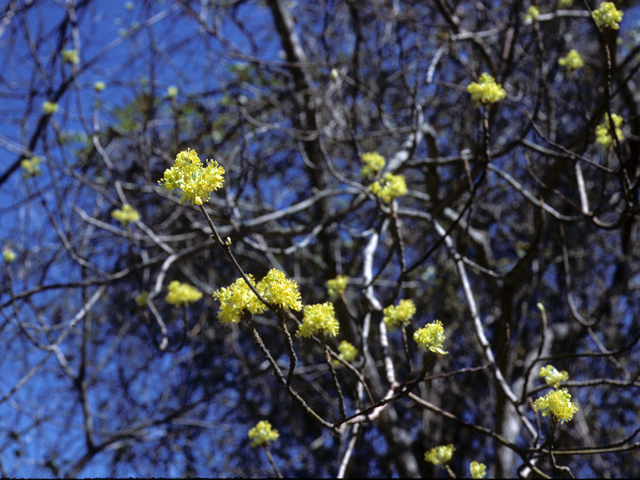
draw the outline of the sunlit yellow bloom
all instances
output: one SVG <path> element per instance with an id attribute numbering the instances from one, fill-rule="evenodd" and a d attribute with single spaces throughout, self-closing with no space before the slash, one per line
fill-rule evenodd
<path id="1" fill-rule="evenodd" d="M 596 23 L 601 29 L 608 28 L 616 30 L 619 29 L 619 23 L 622 19 L 623 13 L 615 7 L 614 3 L 610 2 L 602 2 L 599 8 L 593 11 L 593 17 Z"/>
<path id="2" fill-rule="evenodd" d="M 369 190 L 375 195 L 380 198 L 385 202 L 388 203 L 395 198 L 399 197 L 407 193 L 407 189 L 404 176 L 402 175 L 394 175 L 388 172 L 381 181 L 376 181 L 369 186 Z"/>
<path id="3" fill-rule="evenodd" d="M 298 311 L 302 309 L 301 297 L 298 288 L 297 282 L 291 279 L 287 279 L 284 273 L 276 269 L 271 269 L 265 277 L 258 283 L 257 288 L 259 292 L 268 303 L 283 308 Z"/>
<path id="4" fill-rule="evenodd" d="M 269 445 L 269 443 L 274 441 L 278 439 L 279 435 L 278 430 L 272 428 L 270 422 L 264 420 L 259 422 L 256 426 L 251 429 L 248 434 L 249 437 L 252 441 L 251 445 L 254 447 L 263 446 L 265 447 Z"/>
<path id="5" fill-rule="evenodd" d="M 253 314 L 265 312 L 266 307 L 251 290 L 243 278 L 238 278 L 233 284 L 226 288 L 222 288 L 214 293 L 213 297 L 220 301 L 220 308 L 217 315 L 220 322 L 224 325 L 231 323 L 239 323 L 242 318 L 242 313 L 246 310 Z M 251 274 L 246 274 L 252 285 L 256 285 L 254 278 Z"/>
<path id="6" fill-rule="evenodd" d="M 601 124 L 596 127 L 596 142 L 601 144 L 607 148 L 611 148 L 613 145 L 613 139 L 610 133 L 610 124 L 608 114 L 605 114 L 605 121 Z M 618 141 L 622 141 L 624 138 L 621 128 L 623 120 L 623 118 L 616 114 L 612 114 L 615 131 Z"/>
<path id="7" fill-rule="evenodd" d="M 177 96 L 178 92 L 178 88 L 175 86 L 169 86 L 167 90 L 167 96 L 170 98 L 174 98 Z"/>
<path id="8" fill-rule="evenodd" d="M 17 258 L 17 255 L 12 249 L 8 248 L 4 248 L 3 251 L 3 258 L 5 263 L 9 263 L 13 261 Z"/>
<path id="9" fill-rule="evenodd" d="M 22 160 L 20 164 L 23 170 L 22 175 L 23 173 L 23 178 L 28 178 L 42 174 L 41 173 L 40 164 L 41 162 L 39 157 L 35 156 L 30 159 Z"/>
<path id="10" fill-rule="evenodd" d="M 43 110 L 46 115 L 51 115 L 57 112 L 58 111 L 58 107 L 57 103 L 53 102 L 45 101 L 43 104 Z"/>
<path id="11" fill-rule="evenodd" d="M 139 213 L 128 204 L 124 204 L 122 209 L 117 209 L 112 212 L 112 217 L 123 225 L 139 221 L 140 217 Z"/>
<path id="12" fill-rule="evenodd" d="M 443 465 L 451 460 L 453 452 L 456 451 L 452 443 L 448 445 L 442 445 L 434 448 L 425 453 L 424 457 L 426 461 L 433 463 L 435 465 Z"/>
<path id="13" fill-rule="evenodd" d="M 574 414 L 578 411 L 578 407 L 571 401 L 571 396 L 566 388 L 558 390 L 553 390 L 549 392 L 543 397 L 538 398 L 534 403 L 534 407 L 536 411 L 542 411 L 542 415 L 546 416 L 551 413 L 554 419 L 563 423 L 568 420 L 571 420 Z"/>
<path id="14" fill-rule="evenodd" d="M 192 302 L 198 301 L 202 297 L 202 293 L 196 288 L 188 284 L 173 280 L 168 286 L 169 293 L 165 296 L 165 301 L 170 304 L 177 306 L 183 305 L 187 305 Z"/>
<path id="15" fill-rule="evenodd" d="M 349 277 L 344 275 L 338 275 L 335 279 L 327 280 L 328 293 L 331 298 L 336 298 L 340 296 L 345 290 L 349 279 Z"/>
<path id="16" fill-rule="evenodd" d="M 358 353 L 358 349 L 348 342 L 344 340 L 338 346 L 339 353 L 340 351 L 339 357 L 345 361 L 351 363 L 357 357 Z"/>
<path id="17" fill-rule="evenodd" d="M 177 155 L 175 164 L 172 168 L 165 170 L 163 179 L 159 181 L 159 186 L 167 191 L 170 191 L 177 188 L 182 190 L 183 194 L 180 198 L 180 202 L 186 201 L 200 206 L 205 201 L 209 200 L 211 192 L 217 190 L 222 186 L 223 182 L 224 169 L 215 161 L 207 160 L 207 166 L 203 167 L 201 162 L 197 154 L 194 150 L 189 149 L 181 152 Z"/>
<path id="18" fill-rule="evenodd" d="M 135 301 L 138 306 L 142 308 L 147 306 L 149 293 L 145 291 L 144 291 L 135 297 Z"/>
<path id="19" fill-rule="evenodd" d="M 530 6 L 528 11 L 525 17 L 525 21 L 529 21 L 529 22 L 533 21 L 537 21 L 538 18 L 540 14 L 539 8 L 535 6 Z"/>
<path id="20" fill-rule="evenodd" d="M 338 335 L 339 329 L 339 324 L 335 316 L 334 308 L 332 302 L 327 302 L 322 304 L 310 305 L 305 306 L 302 323 L 299 328 L 297 335 L 305 337 L 322 333 L 328 333 L 332 336 Z"/>
<path id="21" fill-rule="evenodd" d="M 405 299 L 400 301 L 397 306 L 388 306 L 383 311 L 383 319 L 386 326 L 391 330 L 401 327 L 401 326 L 409 324 L 416 311 L 416 307 L 411 299 Z"/>
<path id="22" fill-rule="evenodd" d="M 497 84 L 492 76 L 487 73 L 483 73 L 480 77 L 479 82 L 472 82 L 467 88 L 468 93 L 472 95 L 472 99 L 476 101 L 478 106 L 485 104 L 498 102 L 506 97 L 506 93 L 500 84 Z"/>
<path id="23" fill-rule="evenodd" d="M 547 365 L 546 367 L 541 367 L 539 373 L 539 377 L 544 377 L 547 384 L 552 387 L 557 388 L 558 384 L 561 382 L 568 380 L 569 376 L 566 371 L 558 371 L 555 367 L 551 365 Z"/>
<path id="24" fill-rule="evenodd" d="M 106 87 L 106 86 L 105 82 L 101 81 L 99 81 L 94 83 L 94 87 L 93 87 L 96 92 L 100 92 L 104 90 Z"/>
<path id="25" fill-rule="evenodd" d="M 385 164 L 385 158 L 376 152 L 370 152 L 362 154 L 362 163 L 364 164 L 361 169 L 361 174 L 363 177 L 370 176 L 374 176 L 384 168 Z"/>
<path id="26" fill-rule="evenodd" d="M 445 339 L 443 324 L 438 320 L 435 321 L 429 324 L 422 328 L 421 328 L 414 332 L 414 339 L 418 344 L 420 348 L 434 352 L 444 354 L 449 353 L 442 349 L 442 344 Z"/>
<path id="27" fill-rule="evenodd" d="M 474 479 L 481 479 L 485 477 L 486 475 L 486 467 L 484 464 L 473 461 L 470 465 L 470 469 L 471 477 Z"/>
<path id="28" fill-rule="evenodd" d="M 559 65 L 564 66 L 567 70 L 574 71 L 584 67 L 584 62 L 582 58 L 579 53 L 575 49 L 571 49 L 569 53 L 564 57 L 558 60 Z"/>
<path id="29" fill-rule="evenodd" d="M 79 62 L 79 58 L 77 50 L 76 50 L 70 49 L 72 50 L 63 50 L 61 53 L 63 61 L 70 64 L 78 64 Z"/>

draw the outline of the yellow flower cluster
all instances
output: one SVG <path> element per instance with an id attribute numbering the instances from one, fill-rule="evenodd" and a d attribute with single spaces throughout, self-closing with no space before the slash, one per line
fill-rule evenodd
<path id="1" fill-rule="evenodd" d="M 64 50 L 61 52 L 62 58 L 65 63 L 74 64 L 78 65 L 79 61 L 79 58 L 77 50 L 70 49 L 72 50 Z"/>
<path id="2" fill-rule="evenodd" d="M 420 348 L 434 352 L 444 354 L 449 353 L 442 349 L 442 344 L 445 339 L 443 324 L 438 320 L 435 321 L 429 324 L 422 328 L 421 328 L 414 332 L 414 339 L 418 344 Z"/>
<path id="3" fill-rule="evenodd" d="M 181 189 L 184 192 L 180 198 L 181 203 L 186 200 L 197 205 L 202 205 L 203 201 L 208 201 L 212 191 L 219 189 L 223 183 L 224 169 L 217 162 L 208 160 L 204 168 L 196 152 L 190 148 L 181 152 L 177 155 L 175 164 L 172 168 L 165 170 L 163 179 L 159 181 L 159 186 L 168 192 L 177 188 Z"/>
<path id="4" fill-rule="evenodd" d="M 385 202 L 388 203 L 395 198 L 399 197 L 407 193 L 407 189 L 404 176 L 400 175 L 394 175 L 388 172 L 381 181 L 376 181 L 369 186 L 369 190 L 375 195 L 380 198 Z"/>
<path id="5" fill-rule="evenodd" d="M 449 444 L 450 445 L 442 445 L 434 448 L 425 453 L 424 457 L 426 461 L 433 463 L 435 465 L 443 465 L 451 460 L 453 453 L 455 449 L 453 445 Z"/>
<path id="6" fill-rule="evenodd" d="M 242 317 L 243 310 L 247 310 L 253 314 L 264 312 L 267 308 L 250 289 L 243 278 L 238 278 L 233 284 L 226 288 L 222 288 L 214 293 L 213 295 L 221 304 L 218 314 L 219 321 L 224 325 L 231 323 L 239 323 Z M 265 300 L 269 303 L 284 308 L 298 311 L 302 309 L 297 283 L 293 280 L 287 279 L 284 273 L 273 268 L 257 285 L 252 275 L 247 275 L 251 283 Z"/>
<path id="7" fill-rule="evenodd" d="M 254 447 L 262 446 L 264 447 L 268 446 L 270 442 L 276 441 L 279 437 L 278 429 L 273 429 L 269 421 L 264 420 L 259 422 L 256 426 L 251 429 L 248 434 L 249 437 L 252 441 L 251 445 Z"/>
<path id="8" fill-rule="evenodd" d="M 566 388 L 559 390 L 553 390 L 549 392 L 543 397 L 538 398 L 534 403 L 534 409 L 537 411 L 542 411 L 542 415 L 546 416 L 551 413 L 554 419 L 563 423 L 568 420 L 571 420 L 574 414 L 578 411 L 578 407 L 571 401 L 571 396 Z"/>
<path id="9" fill-rule="evenodd" d="M 614 3 L 610 2 L 602 2 L 599 8 L 593 11 L 593 18 L 600 29 L 607 28 L 616 30 L 619 29 L 619 23 L 622 19 L 623 13 L 615 7 Z"/>
<path id="10" fill-rule="evenodd" d="M 350 343 L 345 340 L 342 340 L 338 347 L 338 351 L 340 352 L 339 357 L 345 361 L 351 363 L 357 356 L 359 352 L 357 348 Z"/>
<path id="11" fill-rule="evenodd" d="M 573 4 L 573 0 L 559 0 L 558 3 L 558 8 L 571 8 Z"/>
<path id="12" fill-rule="evenodd" d="M 5 263 L 9 263 L 13 261 L 17 258 L 17 254 L 11 249 L 7 247 L 3 249 L 3 258 Z"/>
<path id="13" fill-rule="evenodd" d="M 103 91 L 106 87 L 106 86 L 105 82 L 101 81 L 99 81 L 94 83 L 94 90 L 99 93 L 99 92 Z"/>
<path id="14" fill-rule="evenodd" d="M 596 127 L 596 142 L 601 144 L 607 148 L 611 148 L 613 145 L 613 139 L 610 133 L 610 124 L 608 114 L 606 114 L 604 122 Z M 613 123 L 615 128 L 615 131 L 618 141 L 622 141 L 624 138 L 621 128 L 623 120 L 623 118 L 616 114 L 612 114 Z"/>
<path id="15" fill-rule="evenodd" d="M 174 98 L 177 96 L 178 92 L 178 88 L 175 86 L 169 86 L 167 90 L 167 97 L 170 98 Z"/>
<path id="16" fill-rule="evenodd" d="M 471 478 L 476 479 L 481 479 L 485 477 L 486 475 L 486 467 L 484 464 L 475 461 L 471 462 L 470 467 Z"/>
<path id="17" fill-rule="evenodd" d="M 571 49 L 568 54 L 564 57 L 558 60 L 558 64 L 565 67 L 570 71 L 575 71 L 579 69 L 584 67 L 584 62 L 582 58 L 579 53 L 575 49 Z"/>
<path id="18" fill-rule="evenodd" d="M 409 323 L 416 312 L 416 307 L 411 299 L 404 299 L 399 302 L 399 305 L 386 307 L 383 311 L 383 320 L 386 326 L 391 330 L 393 330 Z"/>
<path id="19" fill-rule="evenodd" d="M 122 209 L 117 209 L 112 212 L 112 217 L 123 225 L 130 223 L 136 222 L 141 219 L 139 213 L 128 204 L 124 204 Z"/>
<path id="20" fill-rule="evenodd" d="M 361 175 L 364 177 L 370 176 L 374 176 L 384 168 L 385 164 L 385 158 L 376 152 L 370 152 L 362 154 L 362 163 L 364 164 L 361 169 Z"/>
<path id="21" fill-rule="evenodd" d="M 540 14 L 539 8 L 535 6 L 530 6 L 528 11 L 525 17 L 525 21 L 533 22 L 537 20 Z"/>
<path id="22" fill-rule="evenodd" d="M 328 302 L 321 304 L 311 305 L 305 306 L 302 323 L 299 328 L 297 335 L 304 337 L 322 333 L 328 333 L 332 336 L 336 336 L 339 331 L 339 323 L 335 316 L 334 308 L 332 302 Z"/>
<path id="23" fill-rule="evenodd" d="M 173 280 L 169 285 L 169 293 L 165 296 L 165 301 L 170 304 L 177 306 L 183 305 L 187 305 L 192 302 L 198 301 L 202 297 L 202 293 L 196 288 L 188 284 Z"/>
<path id="24" fill-rule="evenodd" d="M 46 115 L 51 115 L 57 112 L 58 111 L 58 107 L 57 103 L 53 102 L 45 101 L 43 104 L 43 110 Z"/>
<path id="25" fill-rule="evenodd" d="M 329 280 L 327 282 L 328 293 L 331 298 L 336 298 L 340 296 L 345 290 L 349 279 L 349 277 L 344 275 L 338 275 L 335 279 Z"/>
<path id="26" fill-rule="evenodd" d="M 478 106 L 482 106 L 482 104 L 493 103 L 500 101 L 506 97 L 506 93 L 500 84 L 497 84 L 492 76 L 487 73 L 483 73 L 478 82 L 472 82 L 467 88 L 468 93 L 472 95 L 472 99 L 476 101 Z"/>
<path id="27" fill-rule="evenodd" d="M 135 297 L 135 301 L 138 306 L 142 308 L 146 307 L 148 303 L 149 292 L 143 291 Z"/>
<path id="28" fill-rule="evenodd" d="M 261 313 L 266 310 L 266 307 L 251 290 L 243 278 L 238 278 L 233 284 L 226 288 L 222 288 L 214 293 L 213 297 L 220 301 L 221 305 L 218 314 L 219 321 L 224 325 L 231 323 L 239 323 L 241 319 L 243 311 L 247 310 L 253 314 L 257 313 Z M 249 273 L 247 276 L 255 287 L 255 281 Z"/>
<path id="29" fill-rule="evenodd" d="M 566 371 L 558 371 L 555 367 L 551 365 L 547 365 L 546 367 L 541 367 L 539 373 L 539 377 L 544 377 L 547 384 L 552 387 L 557 388 L 559 383 L 568 380 L 569 376 Z"/>
<path id="30" fill-rule="evenodd" d="M 21 161 L 20 165 L 23 170 L 22 174 L 24 178 L 29 178 L 41 174 L 40 164 L 41 162 L 39 157 L 35 156 L 28 160 L 26 159 Z"/>

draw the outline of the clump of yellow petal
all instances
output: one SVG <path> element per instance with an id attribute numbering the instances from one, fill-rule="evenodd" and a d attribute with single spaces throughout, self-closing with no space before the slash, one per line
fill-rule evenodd
<path id="1" fill-rule="evenodd" d="M 165 170 L 163 179 L 159 181 L 159 186 L 168 192 L 174 189 L 181 189 L 183 193 L 180 199 L 180 203 L 186 200 L 192 204 L 201 205 L 210 198 L 211 192 L 220 188 L 224 181 L 223 176 L 225 172 L 223 168 L 215 161 L 207 160 L 207 167 L 203 166 L 196 152 L 192 149 L 188 149 L 179 153 L 176 158 L 175 164 L 172 168 Z"/>
<path id="2" fill-rule="evenodd" d="M 233 284 L 226 288 L 222 288 L 214 293 L 213 297 L 220 301 L 221 305 L 217 315 L 220 322 L 224 325 L 231 323 L 239 323 L 242 317 L 243 310 L 247 310 L 252 313 L 262 313 L 267 308 L 251 290 L 243 278 L 238 278 Z M 256 285 L 252 275 L 248 274 L 247 276 L 254 287 Z"/>
<path id="3" fill-rule="evenodd" d="M 414 332 L 414 339 L 422 349 L 437 353 L 445 354 L 449 353 L 442 349 L 442 344 L 445 339 L 443 324 L 438 320 L 437 320 Z"/>
<path id="4" fill-rule="evenodd" d="M 128 223 L 136 222 L 140 220 L 140 214 L 128 204 L 124 204 L 122 209 L 117 209 L 112 212 L 112 217 L 123 225 L 125 225 Z"/>
<path id="5" fill-rule="evenodd" d="M 169 293 L 165 296 L 165 301 L 170 304 L 177 306 L 184 305 L 197 301 L 202 297 L 202 293 L 197 288 L 185 283 L 181 283 L 175 280 L 168 285 Z"/>
<path id="6" fill-rule="evenodd" d="M 451 460 L 453 453 L 455 449 L 453 445 L 449 444 L 450 445 L 444 445 L 438 446 L 426 452 L 424 457 L 426 461 L 433 463 L 435 465 L 443 465 Z"/>
<path id="7" fill-rule="evenodd" d="M 619 28 L 619 23 L 622 20 L 623 12 L 617 9 L 613 2 L 602 2 L 599 8 L 593 11 L 593 18 L 600 29 L 607 28 L 618 30 Z"/>
<path id="8" fill-rule="evenodd" d="M 568 71 L 575 71 L 579 69 L 584 67 L 584 62 L 578 51 L 572 48 L 565 57 L 558 59 L 558 64 L 565 67 Z"/>
<path id="9" fill-rule="evenodd" d="M 259 422 L 256 426 L 251 429 L 248 434 L 249 437 L 252 441 L 251 445 L 254 447 L 263 446 L 265 447 L 269 445 L 269 443 L 274 441 L 279 438 L 279 434 L 277 429 L 273 429 L 269 421 L 264 420 Z"/>
<path id="10" fill-rule="evenodd" d="M 383 320 L 386 326 L 391 330 L 401 327 L 401 326 L 409 324 L 416 311 L 416 307 L 411 299 L 405 299 L 400 301 L 397 306 L 388 306 L 383 311 Z"/>
<path id="11" fill-rule="evenodd" d="M 544 377 L 547 384 L 552 387 L 557 388 L 559 383 L 568 380 L 569 376 L 566 371 L 558 371 L 555 367 L 551 365 L 547 365 L 546 367 L 541 367 L 539 373 L 539 377 Z"/>
<path id="12" fill-rule="evenodd" d="M 374 176 L 384 168 L 385 164 L 385 158 L 376 152 L 367 152 L 362 155 L 362 161 L 363 165 L 361 169 L 361 175 L 364 177 L 370 176 Z"/>
<path id="13" fill-rule="evenodd" d="M 336 298 L 340 296 L 345 290 L 349 279 L 349 277 L 344 275 L 339 275 L 334 279 L 328 280 L 327 283 L 328 293 L 331 298 Z"/>
<path id="14" fill-rule="evenodd" d="M 299 328 L 297 335 L 305 337 L 322 333 L 328 333 L 332 336 L 338 335 L 339 329 L 339 324 L 335 316 L 334 308 L 332 302 L 327 302 L 322 304 L 310 305 L 305 306 L 302 323 Z"/>
<path id="15" fill-rule="evenodd" d="M 259 292 L 268 303 L 287 309 L 298 311 L 302 310 L 302 304 L 300 300 L 300 294 L 298 290 L 298 286 L 296 281 L 291 279 L 287 279 L 284 273 L 275 269 L 271 269 L 265 277 L 258 283 L 257 288 Z"/>
<path id="16" fill-rule="evenodd" d="M 41 162 L 40 157 L 35 156 L 29 159 L 22 160 L 20 164 L 23 170 L 22 175 L 23 173 L 23 178 L 28 178 L 42 174 L 41 173 L 40 164 Z"/>
<path id="17" fill-rule="evenodd" d="M 65 63 L 74 64 L 78 65 L 79 61 L 78 51 L 73 49 L 67 49 L 69 50 L 64 50 L 61 52 L 62 58 Z"/>
<path id="18" fill-rule="evenodd" d="M 45 101 L 43 104 L 43 110 L 46 115 L 51 115 L 57 112 L 58 111 L 58 107 L 57 103 L 53 102 Z"/>
<path id="19" fill-rule="evenodd" d="M 478 82 L 472 82 L 467 88 L 468 93 L 472 95 L 472 99 L 476 101 L 478 106 L 482 106 L 483 104 L 494 103 L 498 102 L 506 97 L 506 93 L 500 84 L 497 84 L 492 76 L 487 73 L 482 73 Z"/>
<path id="20" fill-rule="evenodd" d="M 484 464 L 475 461 L 471 462 L 470 467 L 471 478 L 476 479 L 481 479 L 485 477 L 486 475 L 486 467 Z"/>
<path id="21" fill-rule="evenodd" d="M 357 348 L 347 341 L 343 339 L 338 347 L 338 351 L 340 352 L 339 357 L 345 361 L 351 363 L 357 356 L 359 352 Z M 337 363 L 339 362 L 334 362 Z"/>
<path id="22" fill-rule="evenodd" d="M 571 396 L 566 388 L 558 390 L 553 390 L 549 392 L 544 396 L 537 399 L 534 403 L 534 409 L 537 411 L 542 411 L 542 415 L 545 416 L 551 414 L 556 421 L 564 422 L 572 419 L 573 415 L 578 411 L 578 407 L 571 401 Z"/>
<path id="23" fill-rule="evenodd" d="M 407 193 L 407 189 L 405 179 L 403 175 L 395 175 L 388 172 L 381 181 L 376 181 L 369 186 L 369 190 L 375 195 L 380 198 L 385 202 L 388 203 L 395 198 L 399 197 Z"/>
<path id="24" fill-rule="evenodd" d="M 611 148 L 613 145 L 613 139 L 610 133 L 610 126 L 609 117 L 607 113 L 604 122 L 596 127 L 596 142 L 601 144 L 607 148 Z M 622 141 L 624 138 L 621 128 L 623 120 L 623 118 L 616 114 L 612 114 L 611 117 L 613 120 L 615 131 L 618 141 Z"/>

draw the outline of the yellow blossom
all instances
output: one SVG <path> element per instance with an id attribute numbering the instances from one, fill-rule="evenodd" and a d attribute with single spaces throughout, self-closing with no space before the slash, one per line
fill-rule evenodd
<path id="1" fill-rule="evenodd" d="M 78 65 L 79 61 L 78 51 L 73 49 L 67 49 L 69 50 L 64 50 L 61 52 L 62 58 L 65 63 L 74 64 Z"/>
<path id="2" fill-rule="evenodd" d="M 94 87 L 93 87 L 96 92 L 100 92 L 104 90 L 106 87 L 106 86 L 105 82 L 101 81 L 99 81 L 94 83 Z"/>
<path id="3" fill-rule="evenodd" d="M 571 49 L 569 53 L 564 57 L 558 60 L 559 65 L 564 66 L 567 70 L 571 71 L 575 71 L 579 69 L 584 67 L 584 62 L 582 58 L 579 53 L 575 49 Z"/>
<path id="4" fill-rule="evenodd" d="M 339 324 L 335 316 L 333 304 L 328 302 L 322 304 L 310 305 L 305 306 L 302 324 L 299 329 L 297 336 L 308 337 L 312 335 L 323 333 L 328 333 L 332 336 L 338 335 L 339 329 Z"/>
<path id="5" fill-rule="evenodd" d="M 178 92 L 178 88 L 175 86 L 169 86 L 167 90 L 167 97 L 171 98 L 175 98 L 177 96 Z"/>
<path id="6" fill-rule="evenodd" d="M 362 163 L 364 164 L 361 169 L 361 175 L 364 177 L 370 176 L 374 176 L 384 168 L 385 164 L 385 158 L 376 152 L 370 152 L 362 154 Z"/>
<path id="7" fill-rule="evenodd" d="M 546 367 L 541 367 L 539 373 L 539 377 L 544 377 L 547 384 L 552 387 L 557 388 L 559 383 L 568 380 L 569 376 L 566 371 L 558 371 L 555 367 L 551 365 L 547 365 Z"/>
<path id="8" fill-rule="evenodd" d="M 9 263 L 13 261 L 17 258 L 17 254 L 11 249 L 7 247 L 3 249 L 3 258 L 5 263 Z"/>
<path id="9" fill-rule="evenodd" d="M 345 361 L 351 363 L 357 357 L 358 353 L 358 349 L 348 342 L 344 340 L 338 346 L 339 353 L 340 351 L 339 357 Z"/>
<path id="10" fill-rule="evenodd" d="M 473 461 L 470 465 L 470 469 L 471 477 L 474 479 L 481 479 L 485 477 L 486 475 L 486 467 L 484 464 Z"/>
<path id="11" fill-rule="evenodd" d="M 300 294 L 298 290 L 298 286 L 296 280 L 287 279 L 284 273 L 276 269 L 271 269 L 265 277 L 258 283 L 257 288 L 259 292 L 268 303 L 283 308 L 298 311 L 302 310 L 302 304 L 300 300 Z"/>
<path id="12" fill-rule="evenodd" d="M 188 284 L 173 280 L 169 285 L 169 293 L 165 296 L 165 301 L 170 304 L 177 306 L 183 305 L 187 305 L 192 302 L 198 301 L 202 297 L 202 293 L 196 288 Z"/>
<path id="13" fill-rule="evenodd" d="M 57 112 L 58 111 L 58 107 L 57 103 L 53 102 L 45 101 L 43 104 L 43 110 L 46 115 L 51 115 Z"/>
<path id="14" fill-rule="evenodd" d="M 375 182 L 369 186 L 369 190 L 375 195 L 382 199 L 384 202 L 388 203 L 392 200 L 407 193 L 407 189 L 404 176 L 400 175 L 394 175 L 390 173 L 387 173 L 383 180 Z"/>
<path id="15" fill-rule="evenodd" d="M 622 19 L 623 13 L 615 7 L 614 3 L 610 2 L 602 2 L 599 8 L 593 11 L 593 18 L 600 29 L 608 28 L 618 30 L 619 28 L 619 23 Z"/>
<path id="16" fill-rule="evenodd" d="M 393 330 L 402 326 L 409 324 L 416 311 L 416 307 L 411 299 L 405 299 L 400 301 L 397 306 L 388 306 L 383 311 L 384 316 L 383 320 L 386 326 L 391 330 Z"/>
<path id="17" fill-rule="evenodd" d="M 270 442 L 276 441 L 279 437 L 278 430 L 272 428 L 270 422 L 264 420 L 259 422 L 256 426 L 251 429 L 248 434 L 249 437 L 252 441 L 251 445 L 254 447 L 262 446 L 264 447 L 268 446 Z"/>
<path id="18" fill-rule="evenodd" d="M 551 414 L 555 420 L 563 423 L 568 420 L 571 420 L 574 414 L 578 411 L 578 407 L 571 401 L 571 396 L 566 388 L 558 390 L 553 390 L 549 392 L 544 396 L 537 399 L 534 403 L 534 409 L 537 411 L 542 411 L 542 415 L 545 416 Z"/>
<path id="19" fill-rule="evenodd" d="M 540 14 L 539 8 L 535 6 L 530 6 L 528 11 L 525 17 L 525 21 L 532 22 L 533 20 L 533 22 L 537 21 L 538 18 Z"/>
<path id="20" fill-rule="evenodd" d="M 340 296 L 345 290 L 349 279 L 349 277 L 344 275 L 339 275 L 334 279 L 328 280 L 327 283 L 328 293 L 331 298 L 336 298 Z"/>
<path id="21" fill-rule="evenodd" d="M 41 173 L 40 164 L 41 162 L 39 157 L 35 156 L 30 159 L 22 160 L 20 164 L 23 170 L 22 175 L 23 173 L 23 178 L 28 178 L 42 174 Z"/>
<path id="22" fill-rule="evenodd" d="M 140 217 L 139 213 L 128 204 L 124 204 L 122 209 L 117 209 L 112 212 L 112 217 L 123 225 L 139 221 Z"/>
<path id="23" fill-rule="evenodd" d="M 482 106 L 484 104 L 498 102 L 506 97 L 506 93 L 500 84 L 497 84 L 492 76 L 487 73 L 483 73 L 480 78 L 478 83 L 472 82 L 467 88 L 468 93 L 472 95 L 472 99 L 476 101 L 478 106 Z"/>
<path id="24" fill-rule="evenodd" d="M 414 332 L 414 339 L 418 344 L 420 348 L 434 352 L 444 354 L 449 353 L 442 349 L 442 344 L 445 339 L 443 324 L 438 320 L 435 321 L 429 324 L 422 328 L 421 328 Z"/>
<path id="25" fill-rule="evenodd" d="M 453 453 L 455 449 L 453 445 L 449 444 L 450 445 L 442 445 L 434 448 L 425 453 L 424 457 L 426 461 L 433 463 L 435 465 L 443 465 L 451 460 Z"/>
<path id="26" fill-rule="evenodd" d="M 142 308 L 147 306 L 149 293 L 145 291 L 143 291 L 135 297 L 135 301 L 138 306 Z"/>
<path id="27" fill-rule="evenodd" d="M 265 312 L 266 306 L 258 298 L 249 287 L 243 278 L 238 278 L 233 284 L 226 288 L 222 288 L 214 293 L 213 297 L 220 301 L 220 308 L 217 315 L 220 322 L 224 325 L 231 323 L 239 323 L 242 317 L 243 311 L 246 310 L 253 314 Z M 248 273 L 247 277 L 250 279 L 251 284 L 255 286 L 255 281 L 252 275 Z"/>
<path id="28" fill-rule="evenodd" d="M 196 152 L 192 148 L 179 153 L 176 158 L 175 164 L 172 168 L 165 170 L 163 179 L 159 181 L 159 187 L 168 191 L 178 188 L 183 191 L 180 202 L 186 201 L 201 205 L 205 201 L 209 200 L 212 191 L 219 189 L 223 183 L 223 175 L 225 171 L 216 161 L 207 160 L 207 166 L 203 167 L 201 162 Z"/>
<path id="29" fill-rule="evenodd" d="M 611 148 L 613 145 L 613 139 L 610 133 L 610 124 L 608 114 L 606 114 L 604 122 L 596 127 L 596 142 L 601 144 L 607 148 Z M 612 114 L 613 123 L 615 128 L 615 131 L 618 141 L 622 141 L 624 138 L 621 128 L 623 120 L 623 118 L 616 114 Z"/>

